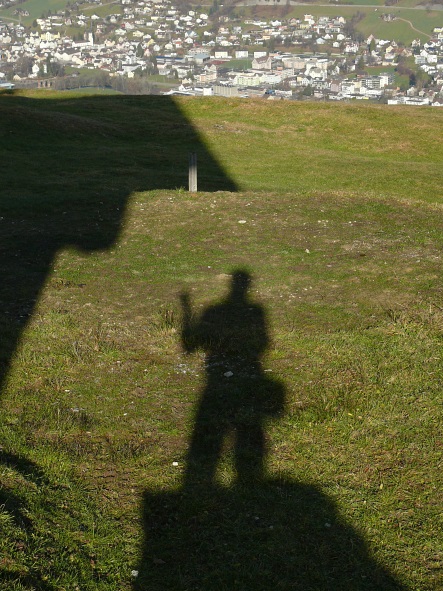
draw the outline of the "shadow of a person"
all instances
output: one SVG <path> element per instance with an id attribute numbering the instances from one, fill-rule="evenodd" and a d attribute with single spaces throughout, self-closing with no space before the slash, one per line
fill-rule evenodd
<path id="1" fill-rule="evenodd" d="M 269 342 L 264 309 L 249 300 L 250 275 L 243 271 L 235 271 L 232 276 L 231 290 L 227 298 L 219 304 L 207 308 L 200 317 L 194 318 L 187 294 L 182 295 L 183 315 L 182 340 L 184 351 L 191 352 L 200 348 L 206 352 L 207 381 L 197 410 L 194 430 L 191 439 L 183 485 L 179 491 L 157 493 L 147 490 L 144 495 L 142 513 L 144 536 L 142 555 L 134 585 L 135 591 L 224 591 L 228 589 L 243 591 L 297 590 L 302 591 L 383 591 L 406 590 L 405 586 L 373 558 L 365 542 L 341 515 L 335 503 L 317 487 L 283 478 L 265 477 L 265 420 L 282 414 L 284 405 L 284 386 L 264 375 L 260 360 Z M 221 457 L 223 441 L 229 431 L 234 431 L 237 479 L 231 487 L 223 486 L 215 480 L 217 464 Z"/>
<path id="2" fill-rule="evenodd" d="M 261 306 L 251 301 L 248 292 L 252 278 L 246 271 L 237 270 L 232 275 L 230 292 L 224 301 L 207 309 L 199 319 L 193 316 L 188 294 L 182 294 L 183 319 L 182 342 L 184 350 L 189 353 L 200 348 L 206 352 L 205 365 L 207 380 L 197 411 L 194 429 L 189 450 L 185 486 L 201 480 L 212 483 L 225 436 L 232 430 L 235 440 L 234 448 L 235 466 L 238 480 L 262 480 L 266 453 L 264 423 L 268 417 L 281 415 L 284 405 L 284 391 L 280 384 L 267 378 L 261 366 L 261 358 L 269 343 L 264 310 Z"/>

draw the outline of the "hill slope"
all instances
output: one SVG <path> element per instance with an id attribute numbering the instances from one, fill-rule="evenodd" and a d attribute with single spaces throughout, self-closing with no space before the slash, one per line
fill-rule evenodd
<path id="1" fill-rule="evenodd" d="M 441 275 L 441 138 L 443 114 L 436 109 L 251 102 L 216 100 L 172 100 L 159 97 L 64 97 L 54 94 L 1 96 L 1 337 L 2 387 L 0 425 L 1 589 L 181 589 L 405 589 L 440 590 L 443 557 L 441 511 L 441 337 L 443 325 Z M 188 152 L 198 152 L 201 193 L 185 192 Z"/>

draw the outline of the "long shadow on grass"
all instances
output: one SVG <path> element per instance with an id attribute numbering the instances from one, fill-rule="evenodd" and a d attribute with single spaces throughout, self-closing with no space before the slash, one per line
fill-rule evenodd
<path id="1" fill-rule="evenodd" d="M 188 152 L 197 152 L 199 167 L 199 191 L 235 190 L 235 186 L 211 154 L 179 103 L 168 97 L 128 97 L 44 98 L 38 100 L 11 95 L 0 95 L 0 398 L 20 339 L 34 311 L 43 289 L 50 279 L 57 254 L 69 247 L 88 253 L 109 249 L 116 243 L 123 225 L 128 200 L 132 192 L 187 187 Z M 0 503 L 9 506 L 14 517 L 25 516 L 25 503 L 20 496 L 8 490 L 0 498 Z M 68 298 L 72 289 L 89 289 L 74 279 L 69 281 L 53 280 L 52 287 Z M 15 470 L 26 478 L 30 463 L 24 459 L 15 463 Z M 9 574 L 15 580 L 29 587 L 32 581 L 21 575 Z M 57 312 L 64 313 L 63 302 Z"/>
<path id="2" fill-rule="evenodd" d="M 343 518 L 332 500 L 318 488 L 285 478 L 273 479 L 265 476 L 266 445 L 264 429 L 269 418 L 281 415 L 284 409 L 284 390 L 282 384 L 264 374 L 260 360 L 268 344 L 265 313 L 262 307 L 252 302 L 248 294 L 250 278 L 243 270 L 232 274 L 230 294 L 220 304 L 210 307 L 199 317 L 194 316 L 188 294 L 182 295 L 183 313 L 182 343 L 186 352 L 202 349 L 206 352 L 206 384 L 197 409 L 195 426 L 191 439 L 183 485 L 178 492 L 145 492 L 142 513 L 144 536 L 142 556 L 134 586 L 135 591 L 176 590 L 222 591 L 227 589 L 270 591 L 276 589 L 307 591 L 381 591 L 405 589 L 391 574 L 372 557 L 366 543 Z M 228 434 L 233 435 L 236 481 L 231 487 L 216 483 L 217 464 L 222 458 L 222 446 Z"/>
<path id="3" fill-rule="evenodd" d="M 0 298 L 0 392 L 19 339 L 32 314 L 42 290 L 52 270 L 55 258 L 59 252 L 67 248 L 75 248 L 86 253 L 108 249 L 117 241 L 123 222 L 128 199 L 133 192 L 187 187 L 188 157 L 190 152 L 198 153 L 199 191 L 235 190 L 235 186 L 211 154 L 178 102 L 169 97 L 129 97 L 125 96 L 42 99 L 37 100 L 16 96 L 0 95 Z M 82 288 L 74 282 L 58 282 L 57 287 L 68 292 L 70 288 Z"/>

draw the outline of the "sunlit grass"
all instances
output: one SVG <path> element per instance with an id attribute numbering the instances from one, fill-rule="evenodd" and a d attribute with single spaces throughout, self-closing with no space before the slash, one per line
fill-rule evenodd
<path id="1" fill-rule="evenodd" d="M 1 162 L 15 162 L 15 170 L 4 168 L 2 253 L 6 278 L 18 276 L 2 288 L 2 306 L 13 307 L 27 287 L 26 277 L 39 277 L 38 262 L 53 241 L 65 244 L 51 261 L 38 302 L 16 348 L 2 397 L 0 455 L 1 590 L 64 589 L 130 590 L 148 534 L 141 517 L 143 499 L 173 504 L 179 499 L 197 404 L 205 383 L 203 351 L 188 356 L 182 352 L 180 293 L 189 293 L 196 314 L 225 297 L 233 269 L 248 269 L 253 278 L 250 297 L 265 310 L 270 342 L 263 359 L 263 373 L 285 388 L 285 413 L 267 421 L 266 483 L 252 496 L 235 488 L 232 442 L 229 438 L 218 468 L 216 494 L 188 499 L 181 507 L 187 519 L 216 505 L 233 535 L 244 540 L 249 524 L 244 499 L 265 511 L 279 485 L 288 505 L 277 503 L 274 517 L 292 504 L 294 496 L 316 494 L 316 502 L 294 512 L 299 520 L 305 511 L 308 534 L 326 509 L 344 526 L 337 538 L 341 549 L 362 540 L 374 560 L 411 590 L 440 590 L 443 557 L 441 511 L 441 338 L 443 323 L 441 273 L 441 114 L 436 110 L 199 100 L 172 103 L 153 98 L 119 97 L 64 99 L 53 93 L 47 101 L 23 102 L 12 96 L 1 97 L 3 129 Z M 188 151 L 190 145 L 199 148 L 202 178 L 208 166 L 222 183 L 227 181 L 205 151 L 213 153 L 242 191 L 186 193 L 179 172 L 161 167 L 162 158 Z M 100 247 L 83 236 L 84 252 L 74 249 L 73 229 L 87 233 L 108 223 L 109 210 L 91 224 L 84 213 L 101 201 L 125 195 L 126 208 L 115 239 Z M 188 556 L 184 541 L 190 532 L 186 520 L 176 528 L 176 554 L 167 574 L 171 582 L 177 565 Z M 202 548 L 233 543 L 214 521 L 203 532 Z M 263 590 L 258 578 L 267 564 L 244 564 L 238 575 Z M 272 565 L 281 551 L 279 536 L 263 545 Z M 5 346 L 16 325 L 4 314 L 1 335 Z M 157 568 L 145 589 L 162 589 L 164 575 Z M 291 571 L 281 571 L 281 586 L 288 588 Z M 241 555 L 249 558 L 255 546 L 244 544 Z M 222 570 L 217 575 L 222 582 L 231 572 Z M 158 135 L 158 122 L 165 123 L 163 137 Z M 175 580 L 170 588 L 188 588 Z M 160 569 L 163 555 L 154 556 Z M 309 568 L 304 579 L 313 583 Z"/>

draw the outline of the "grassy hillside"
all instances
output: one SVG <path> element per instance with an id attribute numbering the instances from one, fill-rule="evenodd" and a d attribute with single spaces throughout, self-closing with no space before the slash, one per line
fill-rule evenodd
<path id="1" fill-rule="evenodd" d="M 0 95 L 1 252 L 0 323 L 2 383 L 0 418 L 0 590 L 212 590 L 233 589 L 366 590 L 439 590 L 442 586 L 442 361 L 443 297 L 441 279 L 442 145 L 443 112 L 437 109 L 150 97 L 61 95 Z M 199 193 L 185 191 L 188 152 L 199 153 Z"/>
<path id="2" fill-rule="evenodd" d="M 380 17 L 381 10 L 376 12 L 368 12 L 365 18 L 359 23 L 357 28 L 366 36 L 372 34 L 378 38 L 398 40 L 408 44 L 415 39 L 419 39 L 423 42 L 427 41 L 432 33 L 435 27 L 442 26 L 443 22 L 443 13 L 439 10 L 423 10 L 403 8 L 397 8 L 393 9 L 383 9 L 383 12 L 396 15 L 396 20 L 389 22 L 383 21 Z"/>
<path id="3" fill-rule="evenodd" d="M 413 39 L 419 39 L 423 42 L 427 41 L 430 37 L 434 28 L 443 25 L 443 12 L 439 10 L 433 10 L 420 5 L 414 0 L 409 1 L 405 0 L 389 7 L 384 6 L 384 2 L 377 0 L 368 1 L 363 0 L 355 1 L 346 5 L 328 5 L 324 2 L 312 3 L 308 5 L 291 6 L 290 12 L 286 14 L 286 7 L 258 5 L 253 12 L 266 18 L 272 18 L 279 14 L 281 18 L 288 18 L 292 17 L 301 18 L 308 12 L 315 16 L 342 16 L 349 20 L 358 13 L 364 16 L 356 25 L 356 29 L 366 37 L 372 34 L 377 38 L 393 40 L 409 45 Z M 382 13 L 393 14 L 398 18 L 388 23 L 380 18 Z"/>
<path id="4" fill-rule="evenodd" d="M 25 26 L 30 26 L 34 20 L 51 11 L 53 14 L 60 10 L 65 10 L 67 6 L 67 0 L 26 0 L 20 4 L 20 9 L 29 11 L 29 16 L 22 17 L 21 21 Z M 97 14 L 100 16 L 106 16 L 113 13 L 117 14 L 121 12 L 121 7 L 111 0 L 103 3 L 99 6 L 93 4 L 89 6 L 85 5 L 81 10 L 87 14 Z M 0 9 L 0 18 L 18 20 L 14 12 L 17 8 L 17 4 L 7 9 Z"/>
<path id="5" fill-rule="evenodd" d="M 29 17 L 22 18 L 22 22 L 26 25 L 30 25 L 34 19 L 41 17 L 43 13 L 47 13 L 49 10 L 53 13 L 66 8 L 67 0 L 28 0 L 20 5 L 20 9 L 29 11 Z M 6 19 L 13 17 L 13 13 L 17 9 L 17 5 L 6 9 L 2 9 L 0 12 L 0 16 Z M 17 15 L 13 18 L 18 19 Z"/>

